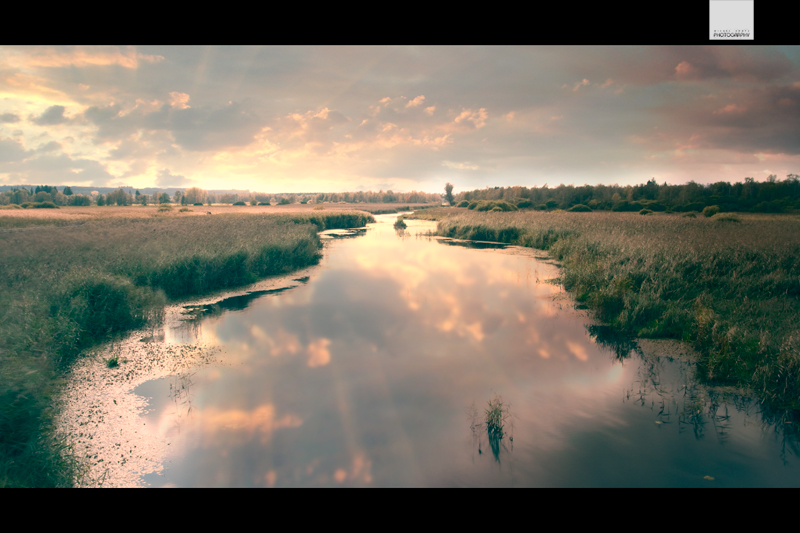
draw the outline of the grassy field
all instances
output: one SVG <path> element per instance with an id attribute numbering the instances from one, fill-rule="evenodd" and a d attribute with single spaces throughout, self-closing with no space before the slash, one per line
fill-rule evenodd
<path id="1" fill-rule="evenodd" d="M 361 227 L 374 219 L 368 213 L 337 210 L 307 210 L 268 215 L 233 213 L 202 217 L 180 216 L 170 213 L 131 218 L 109 213 L 104 216 L 82 218 L 64 209 L 66 215 L 59 218 L 46 209 L 47 217 L 0 217 L 0 247 L 3 251 L 0 263 L 0 487 L 71 486 L 77 466 L 51 439 L 51 401 L 61 373 L 83 349 L 154 320 L 158 320 L 168 300 L 251 283 L 264 276 L 283 273 L 319 262 L 321 243 L 316 231 L 337 228 Z M 130 213 L 138 208 L 119 208 Z"/>
<path id="2" fill-rule="evenodd" d="M 661 213 L 644 216 L 635 213 L 499 212 L 478 213 L 458 208 L 431 209 L 413 216 L 438 221 L 437 234 L 454 238 L 504 242 L 546 250 L 561 262 L 563 283 L 572 293 L 618 331 L 648 338 L 673 338 L 690 342 L 703 354 L 699 365 L 704 378 L 747 386 L 768 405 L 777 409 L 800 410 L 800 217 L 793 215 L 739 215 L 721 214 L 711 217 Z"/>

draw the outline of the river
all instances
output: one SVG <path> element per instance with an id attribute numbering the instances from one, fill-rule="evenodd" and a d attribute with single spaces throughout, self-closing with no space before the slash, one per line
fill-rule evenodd
<path id="1" fill-rule="evenodd" d="M 559 268 L 538 251 L 510 246 L 467 243 L 425 236 L 435 223 L 409 220 L 405 232 L 392 229 L 396 215 L 381 215 L 364 230 L 326 232 L 322 263 L 288 276 L 267 279 L 251 287 L 171 306 L 163 324 L 90 352 L 75 365 L 63 395 L 60 428 L 88 464 L 80 485 L 176 487 L 491 487 L 496 486 L 641 487 L 800 486 L 796 440 L 760 412 L 759 404 L 736 391 L 699 385 L 689 351 L 677 344 L 639 343 L 617 338 L 577 306 L 555 281 Z M 486 414 L 493 406 L 503 421 L 490 433 Z M 113 368 L 106 362 L 114 356 L 120 363 Z"/>

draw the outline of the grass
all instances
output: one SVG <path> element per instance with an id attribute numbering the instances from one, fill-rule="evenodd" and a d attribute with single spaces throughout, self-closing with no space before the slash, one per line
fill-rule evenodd
<path id="1" fill-rule="evenodd" d="M 460 209 L 431 210 L 422 216 L 439 219 L 436 234 L 453 238 L 502 242 L 546 250 L 563 264 L 561 281 L 577 300 L 593 309 L 599 318 L 619 332 L 641 337 L 678 339 L 689 342 L 701 352 L 700 375 L 705 379 L 749 387 L 763 402 L 776 409 L 800 409 L 800 225 L 800 218 L 790 215 L 745 215 L 717 214 L 710 217 L 687 218 L 681 215 L 596 212 L 589 214 L 547 212 L 477 213 Z"/>
<path id="2" fill-rule="evenodd" d="M 407 224 L 403 221 L 403 216 L 398 216 L 394 224 L 394 229 L 401 230 L 403 230 L 407 228 Z"/>
<path id="3" fill-rule="evenodd" d="M 52 401 L 63 373 L 85 349 L 160 318 L 165 304 L 170 300 L 250 283 L 264 276 L 292 271 L 319 262 L 321 242 L 316 232 L 326 229 L 360 227 L 374 220 L 368 213 L 335 211 L 321 213 L 309 211 L 271 215 L 222 214 L 211 217 L 163 217 L 76 219 L 46 219 L 66 221 L 65 225 L 41 224 L 36 218 L 22 217 L 27 224 L 0 225 L 0 385 L 0 487 L 72 486 L 78 466 L 60 444 L 52 440 Z"/>
<path id="4" fill-rule="evenodd" d="M 494 438 L 499 440 L 503 438 L 506 423 L 510 416 L 510 405 L 504 403 L 501 396 L 495 394 L 494 398 L 488 402 L 488 407 L 485 411 L 485 425 L 490 438 Z"/>

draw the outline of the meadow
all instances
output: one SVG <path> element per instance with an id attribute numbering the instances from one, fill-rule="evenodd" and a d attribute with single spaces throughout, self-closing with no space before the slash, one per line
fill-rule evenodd
<path id="1" fill-rule="evenodd" d="M 546 250 L 562 264 L 562 284 L 584 305 L 594 310 L 598 318 L 619 332 L 643 338 L 669 338 L 689 342 L 701 353 L 698 363 L 703 379 L 747 387 L 769 408 L 795 412 L 800 408 L 800 229 L 800 218 L 796 215 L 737 214 L 723 213 L 711 216 L 657 213 L 644 216 L 636 213 L 594 212 L 476 212 L 461 208 L 441 208 L 409 216 L 438 221 L 436 235 L 454 238 L 501 242 Z"/>
<path id="2" fill-rule="evenodd" d="M 19 215 L 21 209 L 0 213 L 0 247 L 3 251 L 0 263 L 0 487 L 71 486 L 79 466 L 52 436 L 52 399 L 64 370 L 86 348 L 160 319 L 165 305 L 171 300 L 247 284 L 266 276 L 292 271 L 319 262 L 322 244 L 316 232 L 327 229 L 361 227 L 374 220 L 369 213 L 334 209 L 290 211 L 274 214 L 256 214 L 253 208 L 247 209 L 250 215 L 234 212 L 198 217 L 185 212 L 129 207 L 118 213 L 112 208 L 76 208 L 34 211 L 41 216 Z"/>

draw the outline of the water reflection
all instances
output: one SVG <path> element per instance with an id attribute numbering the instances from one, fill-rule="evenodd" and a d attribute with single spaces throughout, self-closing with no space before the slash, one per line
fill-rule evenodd
<path id="1" fill-rule="evenodd" d="M 536 252 L 509 246 L 477 246 L 424 236 L 433 224 L 411 219 L 402 235 L 391 227 L 397 215 L 387 215 L 364 231 L 329 233 L 321 265 L 310 272 L 263 289 L 186 307 L 193 313 L 168 323 L 163 340 L 144 344 L 166 346 L 212 344 L 224 351 L 219 360 L 187 368 L 179 379 L 174 372 L 136 381 L 129 394 L 149 398 L 149 412 L 137 415 L 169 447 L 162 468 L 143 475 L 140 481 L 156 486 L 702 486 L 713 476 L 715 485 L 800 485 L 793 458 L 763 432 L 761 414 L 750 403 L 698 385 L 690 364 L 650 354 L 641 345 L 594 324 L 560 289 L 557 266 L 539 260 Z M 502 432 L 487 426 L 483 403 L 493 401 L 495 390 L 511 406 Z M 469 436 L 465 437 L 464 409 L 474 401 L 479 407 L 469 423 Z"/>

